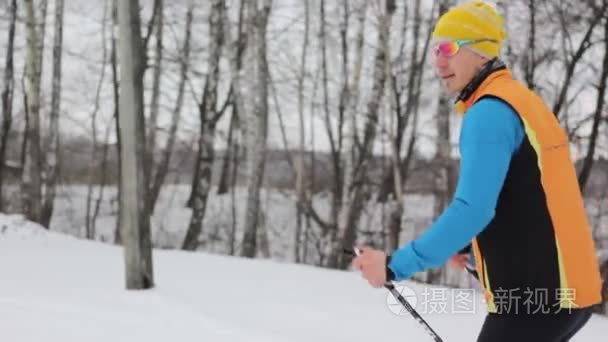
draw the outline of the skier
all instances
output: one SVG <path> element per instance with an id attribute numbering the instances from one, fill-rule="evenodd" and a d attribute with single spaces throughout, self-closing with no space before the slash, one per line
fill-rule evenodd
<path id="1" fill-rule="evenodd" d="M 601 301 L 599 268 L 594 244 L 569 150 L 568 138 L 554 115 L 540 97 L 514 78 L 510 70 L 499 57 L 506 33 L 503 19 L 493 6 L 481 0 L 471 0 L 452 8 L 438 19 L 432 34 L 434 66 L 444 88 L 453 97 L 457 112 L 463 116 L 459 145 L 461 155 L 459 180 L 453 200 L 432 226 L 414 240 L 389 255 L 365 246 L 360 246 L 362 253 L 351 263 L 373 287 L 381 287 L 386 281 L 407 279 L 417 272 L 441 266 L 452 257 L 452 263 L 464 265 L 456 253 L 471 243 L 477 271 L 483 291 L 488 311 L 477 341 L 567 341 L 585 325 L 591 315 L 591 307 Z"/>

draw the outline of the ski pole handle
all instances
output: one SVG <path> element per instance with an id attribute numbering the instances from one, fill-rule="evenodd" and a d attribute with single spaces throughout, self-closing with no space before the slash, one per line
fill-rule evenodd
<path id="1" fill-rule="evenodd" d="M 433 338 L 435 342 L 444 342 L 441 338 L 430 326 L 411 305 L 399 292 L 392 281 L 387 281 L 384 285 L 401 305 L 416 319 L 418 323 L 422 325 L 428 334 Z M 354 247 L 352 251 L 345 249 L 344 250 L 345 253 L 357 256 L 361 255 L 362 251 L 358 248 Z"/>

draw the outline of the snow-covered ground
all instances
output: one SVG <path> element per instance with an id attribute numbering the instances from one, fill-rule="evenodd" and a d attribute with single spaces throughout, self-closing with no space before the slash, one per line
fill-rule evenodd
<path id="1" fill-rule="evenodd" d="M 386 340 L 427 341 L 424 331 L 408 314 L 399 315 L 393 312 L 397 308 L 384 289 L 372 289 L 357 273 L 329 270 L 268 260 L 252 260 L 201 253 L 161 250 L 153 250 L 156 288 L 145 291 L 127 291 L 124 287 L 123 250 L 119 247 L 47 231 L 16 216 L 0 215 L 0 333 L 3 341 L 19 342 L 120 341 L 235 341 L 333 341 L 371 341 Z M 483 304 L 477 292 L 468 303 L 460 302 L 458 314 L 451 302 L 463 291 L 433 287 L 426 288 L 406 281 L 406 286 L 415 292 L 418 310 L 446 341 L 473 341 L 484 318 Z M 595 316 L 573 341 L 601 341 L 608 330 L 608 318 Z"/>

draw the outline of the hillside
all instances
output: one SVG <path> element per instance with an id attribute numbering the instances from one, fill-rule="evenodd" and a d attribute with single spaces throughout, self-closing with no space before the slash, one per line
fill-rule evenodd
<path id="1" fill-rule="evenodd" d="M 346 342 L 388 340 L 427 341 L 424 331 L 407 313 L 399 315 L 396 305 L 383 289 L 372 289 L 357 274 L 275 262 L 267 260 L 249 260 L 198 253 L 154 250 L 156 289 L 134 293 L 124 290 L 122 248 L 83 240 L 47 231 L 18 217 L 0 214 L 0 273 L 0 328 L 3 340 L 16 342 L 125 341 L 196 341 L 233 342 L 271 341 L 302 342 L 319 341 Z M 424 288 L 417 284 L 404 282 L 417 295 L 419 312 L 447 342 L 473 341 L 484 317 L 480 295 L 475 296 L 475 306 L 469 306 L 466 313 L 452 313 L 450 302 L 454 297 L 452 290 L 435 288 L 446 295 L 447 313 L 431 313 L 433 306 L 423 306 Z M 608 319 L 596 315 L 573 342 L 600 341 L 608 328 Z"/>

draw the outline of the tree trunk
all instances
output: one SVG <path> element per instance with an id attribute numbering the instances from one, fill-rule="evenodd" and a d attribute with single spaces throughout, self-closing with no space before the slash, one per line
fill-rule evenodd
<path id="1" fill-rule="evenodd" d="M 602 302 L 600 305 L 602 306 L 602 310 L 601 310 L 604 315 L 608 313 L 608 260 L 607 258 L 600 266 L 600 270 L 602 282 L 601 293 Z"/>
<path id="2" fill-rule="evenodd" d="M 527 52 L 524 56 L 524 76 L 526 83 L 529 88 L 533 90 L 535 87 L 535 75 L 536 59 L 535 55 L 536 37 L 536 0 L 528 0 L 529 22 L 529 31 Z"/>
<path id="3" fill-rule="evenodd" d="M 330 241 L 333 241 L 333 237 L 337 234 L 336 227 L 343 194 L 343 183 L 341 162 L 336 140 L 333 131 L 333 125 L 331 121 L 329 105 L 329 81 L 327 63 L 327 38 L 326 27 L 325 0 L 320 0 L 320 31 L 319 35 L 321 40 L 321 61 L 323 102 L 323 111 L 327 136 L 329 141 L 333 179 L 332 184 L 332 194 L 330 208 L 329 226 L 333 228 L 328 232 L 326 231 L 324 235 L 329 234 Z M 325 247 L 328 257 L 331 253 L 331 242 L 328 242 Z M 327 262 L 334 265 L 335 260 Z M 339 122 L 338 127 L 342 126 Z"/>
<path id="4" fill-rule="evenodd" d="M 147 196 L 148 189 L 147 174 L 145 167 L 145 131 L 143 97 L 143 51 L 141 34 L 140 30 L 139 5 L 137 0 L 123 0 L 118 3 L 119 32 L 120 74 L 120 104 L 121 166 L 122 170 L 120 183 L 122 188 L 120 199 L 120 224 L 123 241 L 125 247 L 126 281 L 127 289 L 145 289 L 154 287 L 149 214 Z"/>
<path id="5" fill-rule="evenodd" d="M 222 159 L 222 165 L 220 173 L 220 178 L 218 184 L 217 195 L 227 194 L 229 188 L 230 166 L 232 158 L 231 155 L 233 149 L 232 147 L 234 143 L 234 132 L 236 128 L 236 113 L 233 108 L 228 131 L 228 136 L 227 140 L 225 153 Z"/>
<path id="6" fill-rule="evenodd" d="M 159 196 L 160 191 L 167 175 L 174 146 L 175 145 L 177 130 L 180 121 L 184 98 L 184 93 L 185 87 L 188 77 L 188 73 L 190 62 L 190 50 L 194 5 L 194 1 L 190 0 L 188 8 L 186 18 L 185 38 L 183 44 L 180 61 L 180 78 L 178 86 L 178 93 L 176 103 L 172 113 L 171 122 L 168 139 L 160 160 L 156 170 L 150 196 L 150 207 L 153 213 Z"/>
<path id="7" fill-rule="evenodd" d="M 156 136 L 159 110 L 160 92 L 162 68 L 163 50 L 164 15 L 164 0 L 155 0 L 157 1 L 155 10 L 154 23 L 156 42 L 154 58 L 152 93 L 150 103 L 150 115 L 147 123 L 148 127 L 147 140 L 147 151 L 146 166 L 148 170 L 153 170 L 156 145 Z M 152 196 L 150 199 L 150 208 L 153 209 L 155 200 Z M 151 195 L 153 195 L 155 191 L 151 190 Z M 153 189 L 153 183 L 149 186 Z"/>
<path id="8" fill-rule="evenodd" d="M 29 127 L 29 108 L 28 104 L 29 100 L 28 97 L 26 81 L 27 77 L 27 63 L 24 67 L 24 69 L 21 80 L 21 84 L 23 91 L 23 106 L 25 115 L 24 116 L 24 131 L 23 138 L 21 142 L 20 151 L 20 164 L 21 166 L 19 176 L 20 179 L 23 179 L 24 171 L 25 160 L 27 152 L 28 135 L 27 134 Z M 23 203 L 19 204 L 23 207 Z"/>
<path id="9" fill-rule="evenodd" d="M 118 27 L 118 0 L 112 0 L 112 17 L 113 29 L 111 30 L 111 41 L 112 39 L 111 52 L 112 78 L 114 110 L 113 114 L 115 122 L 115 132 L 117 141 L 116 146 L 117 150 L 118 174 L 117 197 L 119 200 L 122 196 L 122 187 L 120 179 L 122 179 L 122 166 L 121 153 L 120 114 L 120 97 L 117 50 L 118 50 L 118 41 L 115 32 L 115 27 Z M 123 239 L 122 238 L 120 226 L 121 226 L 121 207 L 119 204 L 116 222 L 115 244 L 121 244 Z"/>
<path id="10" fill-rule="evenodd" d="M 38 33 L 38 49 L 39 53 L 38 58 L 39 59 L 38 63 L 39 67 L 38 72 L 38 77 L 41 78 L 42 72 L 44 66 L 43 61 L 43 52 L 45 47 L 46 29 L 46 24 L 48 4 L 48 0 L 40 0 L 39 5 L 40 11 L 39 21 L 37 24 L 38 28 L 37 27 Z"/>
<path id="11" fill-rule="evenodd" d="M 247 202 L 245 217 L 245 229 L 241 252 L 243 257 L 255 258 L 257 247 L 257 234 L 260 212 L 260 193 L 264 172 L 268 123 L 268 66 L 266 58 L 266 34 L 271 5 L 271 0 L 259 0 L 251 3 L 253 15 L 253 43 L 251 46 L 256 47 L 254 59 L 255 63 L 255 76 L 251 83 L 251 92 L 254 96 L 254 106 L 253 111 L 249 116 L 249 127 L 252 133 L 248 135 L 250 147 L 247 154 Z"/>
<path id="12" fill-rule="evenodd" d="M 109 147 L 110 133 L 113 126 L 109 125 L 106 130 L 100 165 L 101 174 L 101 178 L 99 184 L 99 190 L 97 198 L 94 206 L 92 215 L 90 221 L 90 227 L 91 235 L 94 239 L 96 232 L 96 222 L 100 211 L 101 203 L 103 199 L 105 186 L 107 185 L 108 157 Z"/>
<path id="13" fill-rule="evenodd" d="M 258 249 L 257 253 L 263 258 L 267 259 L 271 257 L 269 241 L 268 236 L 268 227 L 266 217 L 267 219 L 266 213 L 262 210 L 260 210 L 259 213 L 258 226 L 257 233 Z"/>
<path id="14" fill-rule="evenodd" d="M 105 179 L 105 161 L 107 152 L 107 145 L 104 146 L 104 155 L 102 158 L 103 162 L 100 166 L 98 163 L 97 116 L 100 109 L 100 103 L 101 93 L 105 78 L 106 65 L 107 59 L 106 30 L 106 8 L 104 8 L 104 15 L 102 21 L 102 58 L 101 75 L 98 82 L 95 94 L 94 107 L 91 117 L 91 123 L 93 146 L 91 156 L 89 163 L 89 170 L 86 203 L 85 228 L 85 235 L 87 239 L 95 239 L 95 228 L 94 230 L 96 215 L 92 214 L 93 209 L 93 198 L 94 186 L 97 181 L 97 177 L 96 170 L 100 169 Z M 100 187 L 104 185 L 100 183 Z M 100 188 L 100 194 L 102 192 Z"/>
<path id="15" fill-rule="evenodd" d="M 230 43 L 230 65 L 232 82 L 231 89 L 234 101 L 234 110 L 240 114 L 245 112 L 244 97 L 240 94 L 247 93 L 241 89 L 242 85 L 241 79 L 242 77 L 242 55 L 246 46 L 248 31 L 244 28 L 246 4 L 245 1 L 240 1 L 239 3 L 238 36 L 233 42 L 231 33 L 230 24 L 228 20 L 225 21 L 224 34 L 226 41 Z M 197 156 L 194 174 L 191 187 L 191 192 L 188 200 L 186 206 L 192 208 L 194 189 L 196 189 L 196 183 L 199 178 L 198 171 L 200 168 L 200 160 Z M 245 128 L 240 126 L 241 130 L 245 130 Z"/>
<path id="16" fill-rule="evenodd" d="M 298 76 L 298 109 L 299 131 L 299 153 L 296 162 L 296 194 L 297 198 L 296 207 L 296 228 L 294 246 L 294 259 L 296 263 L 301 262 L 301 252 L 302 218 L 304 213 L 303 208 L 305 197 L 304 179 L 305 175 L 304 161 L 305 155 L 305 136 L 304 105 L 304 97 L 307 57 L 309 41 L 310 19 L 309 1 L 304 1 L 304 33 L 301 57 L 300 66 L 300 72 Z"/>
<path id="17" fill-rule="evenodd" d="M 231 184 L 233 188 L 230 195 L 234 198 L 235 192 L 235 188 L 238 182 L 238 173 L 242 151 L 246 151 L 244 146 L 245 128 L 242 124 L 246 112 L 245 105 L 245 99 L 243 95 L 247 92 L 246 85 L 242 80 L 243 68 L 243 57 L 247 49 L 251 15 L 246 15 L 247 4 L 242 0 L 239 5 L 239 19 L 237 27 L 238 35 L 234 41 L 230 36 L 231 32 L 229 28 L 225 28 L 226 41 L 231 42 L 230 61 L 230 73 L 232 84 L 232 95 L 233 101 L 232 110 L 232 114 L 235 118 L 234 124 L 238 134 L 234 139 L 232 155 L 232 175 Z M 236 239 L 236 218 L 233 223 L 231 234 L 231 246 L 232 254 L 236 253 L 235 243 Z M 233 215 L 236 217 L 236 205 L 233 200 Z M 230 24 L 227 20 L 225 24 Z"/>
<path id="18" fill-rule="evenodd" d="M 192 214 L 189 226 L 182 246 L 183 250 L 195 250 L 198 245 L 198 239 L 202 229 L 202 223 L 206 209 L 208 196 L 212 185 L 212 171 L 215 154 L 214 147 L 216 125 L 219 118 L 217 107 L 217 97 L 219 78 L 219 66 L 223 41 L 224 0 L 214 0 L 211 4 L 211 11 L 209 19 L 210 34 L 209 39 L 210 43 L 209 48 L 210 53 L 208 75 L 206 81 L 202 102 L 199 108 L 201 129 L 199 139 L 198 158 L 200 162 L 198 166 L 198 179 L 193 190 Z"/>
<path id="19" fill-rule="evenodd" d="M 231 226 L 229 238 L 229 255 L 235 255 L 236 251 L 236 237 L 237 219 L 236 196 L 236 190 L 237 174 L 239 163 L 239 145 L 234 143 L 232 155 L 233 157 L 232 163 L 233 165 L 232 169 L 231 182 L 230 192 L 231 200 Z M 236 110 L 236 107 L 233 107 L 233 110 Z"/>
<path id="20" fill-rule="evenodd" d="M 28 122 L 25 139 L 27 140 L 23 167 L 22 190 L 22 199 L 23 211 L 28 220 L 40 223 L 41 221 L 42 202 L 41 183 L 41 160 L 40 137 L 40 118 L 39 114 L 40 106 L 40 83 L 41 57 L 42 51 L 39 50 L 40 45 L 39 40 L 40 38 L 36 28 L 37 23 L 33 6 L 33 0 L 24 0 L 26 13 L 27 57 L 26 64 L 28 109 L 27 114 L 28 118 Z"/>
<path id="21" fill-rule="evenodd" d="M 195 193 L 195 189 L 197 188 L 200 177 L 199 173 L 201 161 L 200 157 L 200 153 L 196 154 L 195 164 L 192 181 L 191 184 L 191 192 L 186 204 L 186 207 L 191 209 L 193 208 L 193 204 Z M 200 145 L 201 144 L 197 145 L 200 150 Z"/>
<path id="22" fill-rule="evenodd" d="M 41 222 L 44 227 L 49 228 L 54 206 L 55 192 L 58 171 L 60 166 L 58 162 L 59 144 L 59 121 L 61 98 L 61 85 L 63 34 L 64 0 L 56 0 L 55 5 L 55 19 L 53 55 L 53 71 L 52 92 L 49 136 L 47 158 L 47 163 L 45 191 Z"/>
<path id="23" fill-rule="evenodd" d="M 192 204 L 192 214 L 182 247 L 185 250 L 195 250 L 199 244 L 199 236 L 202 231 L 202 224 L 206 211 L 208 196 L 211 188 L 212 172 L 212 168 L 215 157 L 215 152 L 213 146 L 215 139 L 216 124 L 208 119 L 205 120 L 208 122 L 202 123 L 202 126 L 199 139 L 198 156 L 200 160 L 198 172 L 199 178 L 193 191 Z M 206 109 L 201 109 L 201 111 L 206 111 Z M 208 101 L 211 96 L 208 95 Z M 211 109 L 206 105 L 207 109 Z"/>
<path id="24" fill-rule="evenodd" d="M 2 130 L 0 133 L 0 211 L 4 211 L 3 190 L 4 181 L 5 181 L 4 173 L 6 161 L 6 154 L 8 142 L 8 137 L 12 124 L 12 117 L 14 86 L 14 60 L 13 62 L 14 52 L 15 28 L 17 13 L 17 0 L 12 0 L 9 9 L 10 14 L 8 34 L 8 44 L 6 54 L 4 80 L 4 87 L 2 91 L 2 115 L 3 119 L 2 126 Z"/>
<path id="25" fill-rule="evenodd" d="M 593 122 L 591 134 L 589 141 L 586 155 L 584 159 L 583 165 L 578 177 L 578 181 L 581 189 L 584 193 L 586 183 L 589 178 L 593 164 L 596 146 L 599 133 L 599 128 L 603 113 L 605 112 L 604 105 L 608 79 L 608 19 L 606 19 L 604 26 L 604 54 L 602 66 L 602 70 L 600 76 L 599 84 L 597 88 L 598 92 L 596 106 L 593 118 Z"/>

